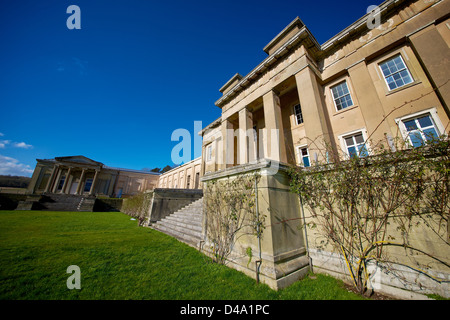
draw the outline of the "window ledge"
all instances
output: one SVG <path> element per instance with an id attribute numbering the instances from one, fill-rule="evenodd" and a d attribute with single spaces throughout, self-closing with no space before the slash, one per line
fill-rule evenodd
<path id="1" fill-rule="evenodd" d="M 343 113 L 347 112 L 347 111 L 355 109 L 359 107 L 358 105 L 353 105 L 353 106 L 342 109 L 343 110 L 335 111 L 336 112 L 332 115 L 335 116 L 337 116 L 342 114 Z"/>
<path id="2" fill-rule="evenodd" d="M 388 96 L 392 94 L 396 93 L 403 90 L 414 86 L 422 83 L 422 81 L 415 81 L 411 83 L 398 88 L 394 89 L 390 91 L 386 92 L 386 96 Z"/>
<path id="3" fill-rule="evenodd" d="M 303 126 L 305 125 L 304 122 L 300 124 L 293 124 L 295 125 L 291 128 L 293 129 L 305 127 Z"/>

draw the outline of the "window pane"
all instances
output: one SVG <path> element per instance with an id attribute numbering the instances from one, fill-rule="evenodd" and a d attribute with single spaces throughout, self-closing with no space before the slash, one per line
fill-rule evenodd
<path id="1" fill-rule="evenodd" d="M 349 138 L 345 138 L 346 145 L 349 147 L 354 145 L 353 137 L 347 137 Z"/>
<path id="2" fill-rule="evenodd" d="M 368 152 L 366 147 L 364 143 L 363 145 L 358 146 L 359 154 L 360 157 L 364 157 L 368 156 Z"/>
<path id="3" fill-rule="evenodd" d="M 65 176 L 63 176 L 63 178 L 62 176 L 58 185 L 57 190 L 61 190 L 64 184 L 65 178 Z"/>
<path id="4" fill-rule="evenodd" d="M 394 58 L 394 62 L 397 68 L 400 70 L 405 68 L 405 66 L 401 58 L 399 57 L 401 56 L 398 56 Z"/>
<path id="5" fill-rule="evenodd" d="M 296 118 L 297 124 L 299 124 L 303 123 L 303 119 L 301 107 L 300 105 L 296 105 L 294 108 L 294 110 Z"/>
<path id="6" fill-rule="evenodd" d="M 433 124 L 429 115 L 426 115 L 426 116 L 419 118 L 418 117 L 418 121 L 419 123 L 421 128 L 426 128 L 424 127 L 432 126 Z"/>
<path id="7" fill-rule="evenodd" d="M 339 96 L 337 87 L 333 87 L 332 90 L 333 96 L 334 98 L 338 98 Z"/>
<path id="8" fill-rule="evenodd" d="M 364 143 L 364 140 L 362 134 L 359 134 L 355 136 L 356 143 L 359 144 Z"/>
<path id="9" fill-rule="evenodd" d="M 419 147 L 424 145 L 423 140 L 421 134 L 419 132 L 415 131 L 416 132 L 411 132 L 409 135 L 411 142 L 414 147 Z"/>
<path id="10" fill-rule="evenodd" d="M 87 179 L 85 185 L 84 191 L 86 192 L 90 191 L 92 185 L 93 179 Z"/>
<path id="11" fill-rule="evenodd" d="M 394 61 L 391 60 L 387 62 L 388 67 L 391 73 L 395 72 L 397 71 L 395 65 Z"/>
<path id="12" fill-rule="evenodd" d="M 352 158 L 356 156 L 357 156 L 356 149 L 355 147 L 349 147 L 348 150 L 349 156 Z"/>
<path id="13" fill-rule="evenodd" d="M 308 154 L 307 148 L 302 148 L 301 151 L 301 155 L 303 156 L 307 156 Z"/>
<path id="14" fill-rule="evenodd" d="M 386 64 L 382 64 L 381 67 L 383 73 L 385 77 L 389 76 L 390 73 L 389 69 Z"/>
<path id="15" fill-rule="evenodd" d="M 425 134 L 425 139 L 428 141 L 432 141 L 438 138 L 438 135 L 435 129 L 434 128 L 431 128 L 423 130 L 424 136 Z"/>
<path id="16" fill-rule="evenodd" d="M 310 165 L 309 157 L 303 157 L 303 163 L 304 167 L 309 167 Z"/>
<path id="17" fill-rule="evenodd" d="M 353 105 L 352 99 L 351 99 L 350 95 L 348 95 L 345 97 L 346 101 L 346 107 L 349 107 Z"/>
<path id="18" fill-rule="evenodd" d="M 404 70 L 400 72 L 400 74 L 405 84 L 411 83 L 412 81 L 412 79 L 409 74 L 407 70 Z"/>
<path id="19" fill-rule="evenodd" d="M 405 121 L 404 124 L 406 128 L 407 131 L 409 131 L 417 129 L 417 126 L 415 120 L 408 120 L 410 121 Z"/>

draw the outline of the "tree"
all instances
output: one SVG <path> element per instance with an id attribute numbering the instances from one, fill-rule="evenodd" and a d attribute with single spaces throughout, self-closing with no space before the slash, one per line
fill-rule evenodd
<path id="1" fill-rule="evenodd" d="M 166 165 L 160 172 L 160 173 L 164 173 L 171 170 L 172 169 L 174 168 L 168 165 Z"/>

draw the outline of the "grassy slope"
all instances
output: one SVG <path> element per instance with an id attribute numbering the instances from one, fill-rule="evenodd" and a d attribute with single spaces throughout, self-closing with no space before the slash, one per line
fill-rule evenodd
<path id="1" fill-rule="evenodd" d="M 0 211 L 0 299 L 36 299 L 43 300 L 82 299 L 86 300 L 95 299 L 152 299 L 225 300 L 318 299 L 360 299 L 342 287 L 340 282 L 332 278 L 319 275 L 314 280 L 308 278 L 278 292 L 265 285 L 257 285 L 254 280 L 235 270 L 223 266 L 210 263 L 209 259 L 196 250 L 164 234 L 147 228 L 137 227 L 136 221 L 130 221 L 130 217 L 120 213 L 83 213 Z M 69 265 L 78 265 L 81 270 L 81 290 L 67 290 L 66 281 L 69 276 L 66 272 Z"/>

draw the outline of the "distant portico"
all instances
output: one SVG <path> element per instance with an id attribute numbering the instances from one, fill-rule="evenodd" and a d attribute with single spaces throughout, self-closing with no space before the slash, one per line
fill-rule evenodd
<path id="1" fill-rule="evenodd" d="M 53 159 L 37 159 L 37 164 L 28 189 L 28 194 L 59 194 L 82 195 L 103 195 L 111 197 L 120 197 L 126 195 L 130 195 L 153 189 L 157 185 L 159 174 L 150 172 L 135 170 L 107 167 L 103 163 L 95 161 L 84 156 L 69 156 L 67 157 L 56 157 Z"/>

